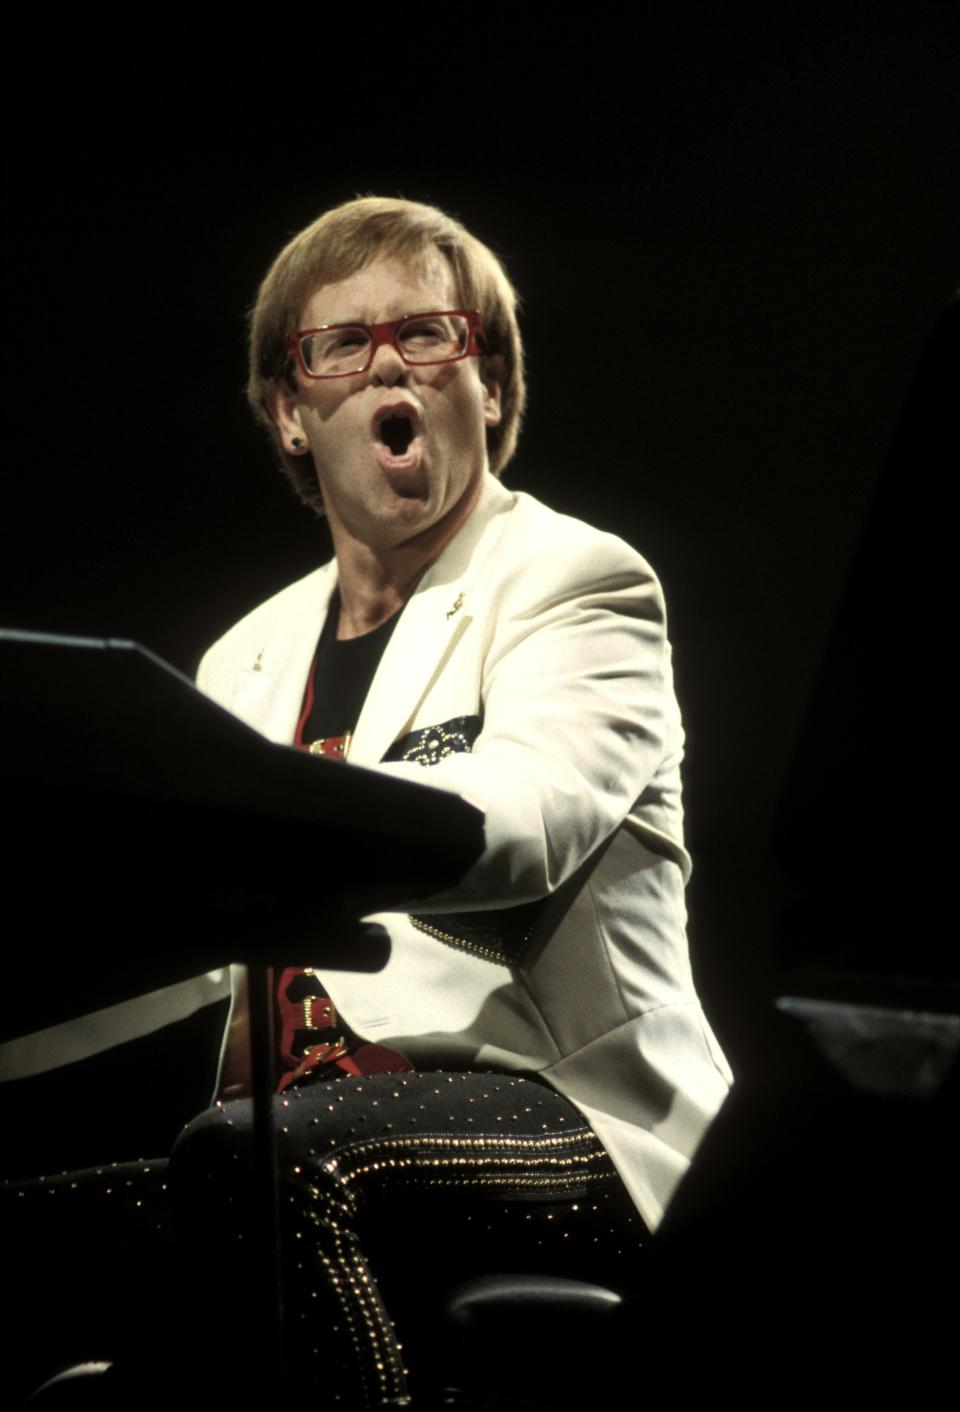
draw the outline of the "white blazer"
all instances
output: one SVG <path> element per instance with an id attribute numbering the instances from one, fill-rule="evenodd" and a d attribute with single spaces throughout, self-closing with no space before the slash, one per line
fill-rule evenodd
<path id="1" fill-rule="evenodd" d="M 488 479 L 479 505 L 406 604 L 376 672 L 350 746 L 350 760 L 452 790 L 484 810 L 487 850 L 458 887 L 420 907 L 415 920 L 398 913 L 376 915 L 392 936 L 392 958 L 378 975 L 318 971 L 344 1018 L 359 1035 L 398 1047 L 419 1066 L 500 1067 L 539 1074 L 578 1107 L 607 1148 L 648 1226 L 654 1227 L 728 1087 L 730 1073 L 693 990 L 685 933 L 684 885 L 690 864 L 683 845 L 679 770 L 683 736 L 674 695 L 661 589 L 648 564 L 626 544 Z M 202 661 L 197 684 L 216 701 L 276 742 L 292 742 L 316 645 L 338 575 L 335 561 L 285 589 L 250 613 L 213 646 Z M 327 884 L 318 860 L 317 888 Z"/>

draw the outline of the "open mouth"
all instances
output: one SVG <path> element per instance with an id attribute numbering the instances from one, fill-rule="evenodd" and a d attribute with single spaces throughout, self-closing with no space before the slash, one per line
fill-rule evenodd
<path id="1" fill-rule="evenodd" d="M 406 453 L 414 437 L 414 430 L 411 419 L 406 414 L 398 414 L 386 417 L 380 423 L 378 429 L 380 438 L 394 456 L 401 456 Z"/>

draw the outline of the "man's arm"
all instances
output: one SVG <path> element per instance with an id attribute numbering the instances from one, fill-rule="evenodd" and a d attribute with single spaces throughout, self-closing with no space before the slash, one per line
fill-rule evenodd
<path id="1" fill-rule="evenodd" d="M 545 896 L 571 875 L 625 819 L 686 870 L 679 787 L 682 734 L 673 688 L 662 592 L 649 566 L 623 542 L 564 520 L 565 540 L 551 545 L 549 560 L 530 554 L 489 588 L 488 612 L 493 625 L 485 655 L 481 704 L 483 726 L 470 754 L 449 754 L 423 775 L 415 764 L 386 764 L 379 768 L 457 792 L 486 812 L 487 851 L 460 886 L 417 910 L 498 907 Z M 484 631 L 481 613 L 471 630 Z"/>

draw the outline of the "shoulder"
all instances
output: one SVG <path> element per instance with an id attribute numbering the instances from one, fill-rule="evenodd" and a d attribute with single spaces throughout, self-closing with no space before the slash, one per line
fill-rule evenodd
<path id="1" fill-rule="evenodd" d="M 336 578 L 336 565 L 331 561 L 279 590 L 240 618 L 213 646 L 250 634 L 258 635 L 264 626 L 283 619 L 307 602 L 313 602 L 331 592 Z"/>
<path id="2" fill-rule="evenodd" d="M 572 516 L 554 510 L 531 495 L 499 486 L 494 501 L 495 512 L 488 521 L 477 558 L 496 580 L 502 593 L 515 590 L 542 602 L 584 593 L 608 593 L 649 600 L 662 610 L 662 592 L 657 575 L 647 560 L 623 539 Z"/>
<path id="3" fill-rule="evenodd" d="M 555 550 L 563 548 L 577 554 L 597 555 L 597 563 L 606 570 L 619 568 L 630 571 L 653 573 L 643 557 L 623 539 L 572 516 L 553 509 L 525 492 L 513 492 L 514 507 L 511 519 L 513 532 L 524 537 L 530 544 L 547 543 Z"/>
<path id="4" fill-rule="evenodd" d="M 198 684 L 202 687 L 213 671 L 246 660 L 252 651 L 255 657 L 260 644 L 274 642 L 283 637 L 306 615 L 319 612 L 328 600 L 336 582 L 336 564 L 332 561 L 278 591 L 242 617 L 211 645 L 202 658 L 198 671 Z"/>

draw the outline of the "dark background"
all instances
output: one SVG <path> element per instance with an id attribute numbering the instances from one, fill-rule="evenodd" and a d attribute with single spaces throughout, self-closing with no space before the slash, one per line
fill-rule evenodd
<path id="1" fill-rule="evenodd" d="M 839 859 L 864 816 L 891 823 L 890 850 L 868 849 L 877 887 L 930 893 L 932 820 L 903 812 L 905 770 L 921 737 L 935 761 L 948 719 L 946 697 L 916 703 L 909 605 L 933 561 L 934 678 L 948 657 L 936 613 L 948 540 L 940 469 L 902 455 L 874 523 L 873 574 L 896 580 L 904 631 L 880 646 L 886 685 L 867 690 L 864 761 L 855 785 L 822 746 L 836 683 L 827 648 L 918 360 L 960 276 L 958 24 L 954 5 L 671 5 L 588 9 L 572 20 L 547 10 L 473 12 L 460 24 L 438 9 L 354 11 L 349 21 L 314 7 L 271 8 L 246 21 L 225 5 L 188 19 L 169 9 L 8 16 L 5 304 L 5 569 L 0 619 L 11 626 L 134 637 L 189 672 L 206 644 L 248 608 L 328 555 L 325 530 L 292 500 L 244 406 L 244 311 L 279 245 L 322 210 L 357 193 L 398 194 L 443 205 L 499 251 L 521 292 L 530 371 L 529 417 L 508 481 L 636 543 L 665 584 L 688 739 L 688 830 L 698 866 L 690 895 L 695 953 L 712 1013 L 735 1058 L 749 1054 L 751 1007 L 799 964 L 859 974 L 878 968 L 868 940 L 844 957 L 816 925 L 817 901 L 785 933 L 783 908 L 823 859 L 825 821 L 849 820 L 827 845 Z M 897 915 L 878 970 L 942 981 L 954 974 Z M 845 629 L 853 642 L 876 613 L 869 588 Z M 774 841 L 774 824 L 800 779 L 809 795 Z M 591 358 L 597 327 L 617 329 L 610 354 Z"/>

